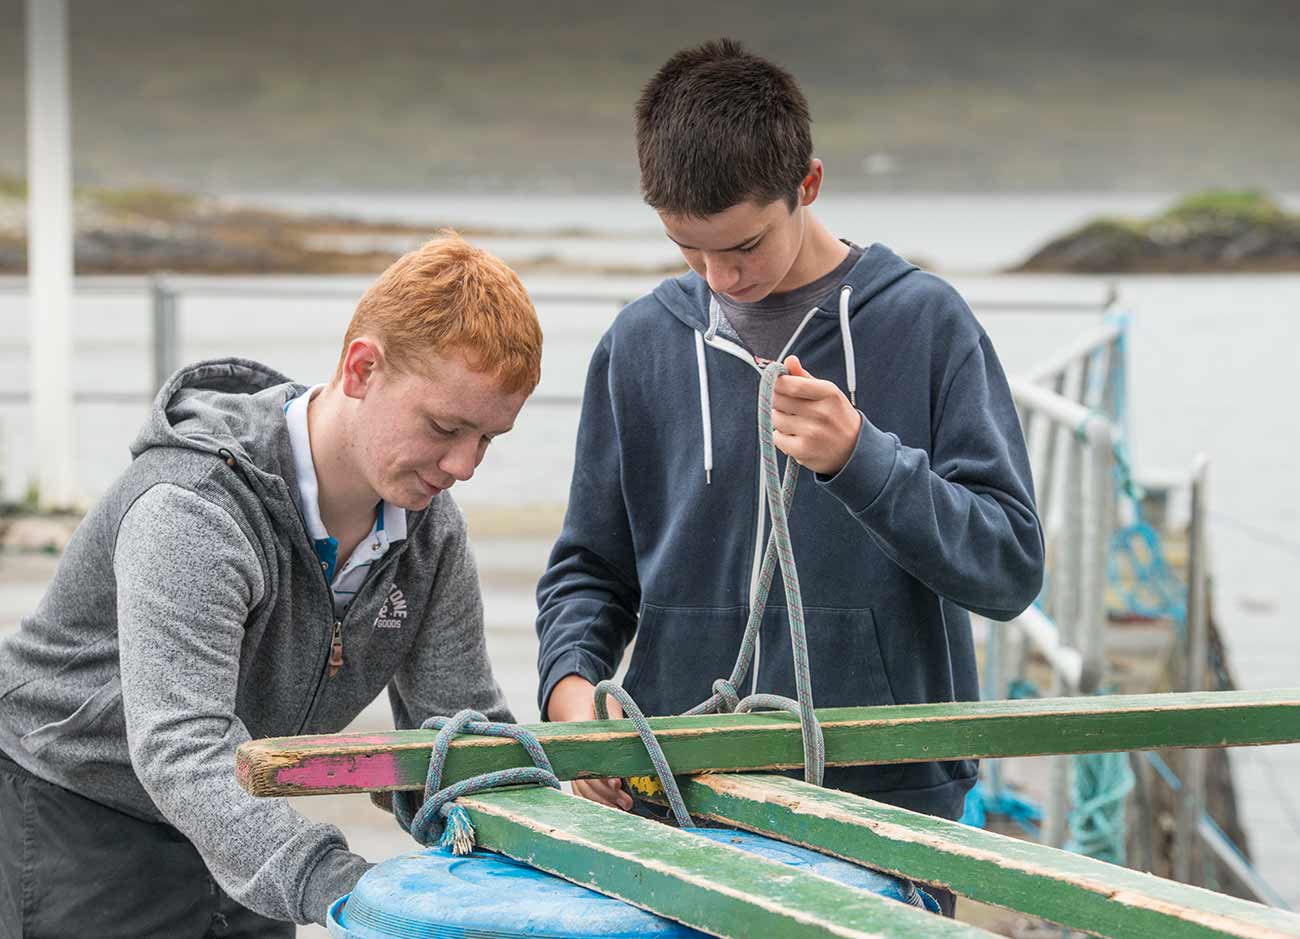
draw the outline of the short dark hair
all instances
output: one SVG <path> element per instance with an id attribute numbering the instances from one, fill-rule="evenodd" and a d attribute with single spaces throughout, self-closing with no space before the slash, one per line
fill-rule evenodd
<path id="1" fill-rule="evenodd" d="M 711 216 L 750 199 L 765 205 L 783 197 L 792 210 L 797 203 L 797 189 L 808 172 L 812 156 L 811 119 L 807 102 L 791 73 L 749 51 L 734 39 L 719 39 L 675 53 L 644 87 L 636 108 L 636 139 L 643 197 L 652 208 L 672 214 L 700 217 Z"/>

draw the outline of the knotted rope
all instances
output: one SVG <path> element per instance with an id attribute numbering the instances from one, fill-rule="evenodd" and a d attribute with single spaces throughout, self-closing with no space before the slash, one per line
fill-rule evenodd
<path id="1" fill-rule="evenodd" d="M 490 721 L 481 712 L 465 709 L 451 717 L 435 716 L 423 722 L 420 729 L 439 729 L 433 745 L 423 796 L 423 804 L 417 807 L 411 791 L 393 792 L 393 810 L 400 826 L 425 846 L 436 842 L 439 847 L 450 847 L 455 855 L 469 854 L 474 845 L 474 830 L 467 812 L 453 802 L 458 798 L 493 787 L 513 785 L 543 785 L 558 789 L 560 785 L 549 760 L 535 735 L 520 726 Z M 442 788 L 441 777 L 451 741 L 458 733 L 463 733 L 512 738 L 522 745 L 535 764 L 531 767 L 518 767 L 482 774 Z"/>

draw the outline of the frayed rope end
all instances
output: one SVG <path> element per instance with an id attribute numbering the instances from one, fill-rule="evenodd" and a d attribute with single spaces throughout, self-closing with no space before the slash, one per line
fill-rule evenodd
<path id="1" fill-rule="evenodd" d="M 444 829 L 438 843 L 440 848 L 450 848 L 454 855 L 469 855 L 475 847 L 475 832 L 467 812 L 460 806 L 453 804 L 447 814 Z"/>

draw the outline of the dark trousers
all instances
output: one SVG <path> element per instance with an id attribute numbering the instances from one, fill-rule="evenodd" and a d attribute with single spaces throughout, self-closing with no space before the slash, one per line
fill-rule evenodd
<path id="1" fill-rule="evenodd" d="M 0 939 L 67 939 L 71 937 L 199 939 L 218 937 L 293 939 L 295 925 L 258 915 L 237 904 L 217 886 L 194 846 L 173 827 L 134 818 L 35 777 L 0 753 Z"/>

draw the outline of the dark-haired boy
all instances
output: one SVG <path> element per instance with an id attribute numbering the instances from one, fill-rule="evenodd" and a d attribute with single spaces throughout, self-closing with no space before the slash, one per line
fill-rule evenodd
<path id="1" fill-rule="evenodd" d="M 740 642 L 766 536 L 755 411 L 761 369 L 767 360 L 785 360 L 791 374 L 778 379 L 773 410 L 776 446 L 808 470 L 790 512 L 794 554 L 799 566 L 817 707 L 976 699 L 979 693 L 968 610 L 1002 621 L 1018 615 L 1040 591 L 1044 552 L 1024 442 L 1002 369 L 987 336 L 953 288 L 877 244 L 864 248 L 836 238 L 810 212 L 824 179 L 822 163 L 813 158 L 808 105 L 791 75 L 726 39 L 678 53 L 649 81 L 637 105 L 636 130 L 643 194 L 692 269 L 623 309 L 594 352 L 585 389 L 571 497 L 563 529 L 538 588 L 540 705 L 551 720 L 591 719 L 593 683 L 612 675 L 629 640 L 638 639 L 624 685 L 648 714 L 676 714 L 709 696 L 714 679 L 728 675 Z M 973 761 L 827 769 L 826 784 L 950 819 L 958 817 L 977 770 Z M 778 579 L 764 617 L 752 680 L 758 690 L 794 696 L 784 594 Z M 610 805 L 632 806 L 616 779 L 575 782 L 577 792 Z"/>

